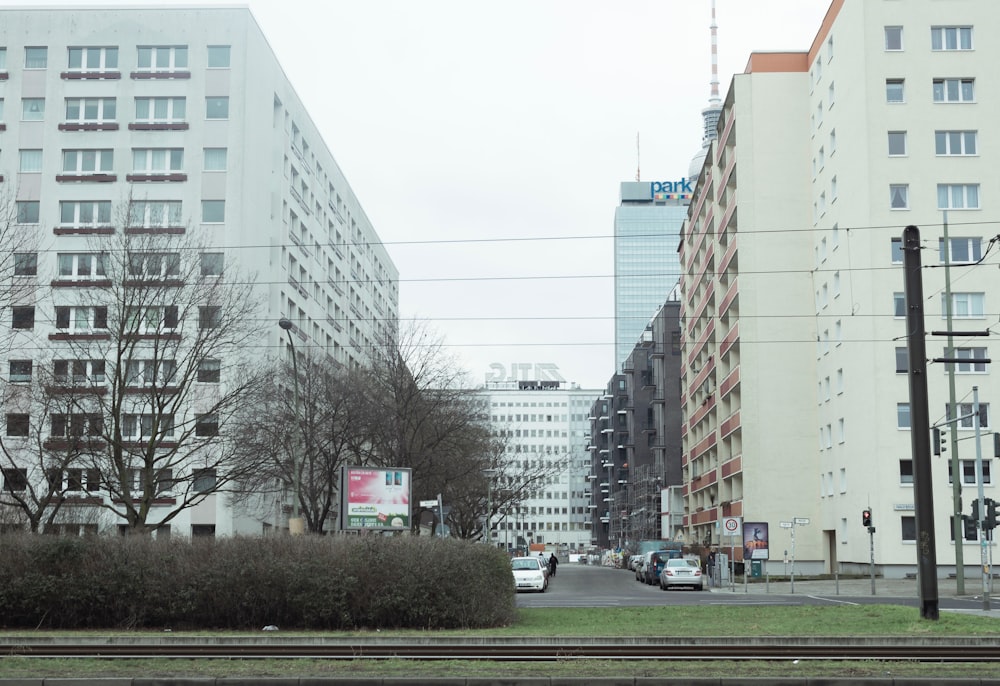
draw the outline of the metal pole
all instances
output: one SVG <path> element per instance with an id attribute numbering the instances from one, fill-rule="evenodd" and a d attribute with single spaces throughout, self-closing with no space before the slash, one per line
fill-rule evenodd
<path id="1" fill-rule="evenodd" d="M 957 595 L 964 595 L 964 531 L 961 500 L 962 486 L 960 477 L 961 473 L 958 451 L 958 437 L 954 427 L 951 429 L 951 459 L 953 510 L 954 514 L 953 527 L 955 545 L 956 589 Z M 950 243 L 948 229 L 947 211 L 943 211 L 943 250 L 945 285 L 945 313 L 947 321 L 947 345 L 945 358 L 955 358 L 952 329 L 953 308 L 950 273 Z M 955 363 L 947 363 L 949 390 L 949 416 L 958 417 L 956 399 Z"/>
<path id="2" fill-rule="evenodd" d="M 793 519 L 791 530 L 791 559 L 790 582 L 790 592 L 794 594 L 795 561 L 795 528 L 796 526 Z"/>
<path id="3" fill-rule="evenodd" d="M 871 589 L 871 594 L 872 596 L 876 595 L 876 579 L 875 564 L 874 541 L 875 526 L 869 526 L 868 530 L 870 538 L 870 567 Z"/>
<path id="4" fill-rule="evenodd" d="M 296 421 L 299 425 L 303 440 L 305 446 L 305 428 L 301 418 L 297 361 L 294 342 L 291 335 L 292 322 L 288 319 L 282 317 L 279 321 L 279 327 L 285 331 L 290 345 L 292 356 L 294 381 L 293 386 L 294 391 L 293 401 Z M 299 494 L 300 490 L 298 460 L 298 445 L 292 452 L 293 490 L 292 517 L 289 521 L 289 534 L 296 535 L 304 533 L 304 529 L 299 514 Z"/>
<path id="5" fill-rule="evenodd" d="M 973 418 L 975 433 L 976 454 L 975 469 L 979 510 L 979 526 L 982 572 L 983 610 L 990 610 L 990 595 L 989 580 L 991 573 L 988 556 L 988 550 L 987 531 L 985 526 L 986 508 L 984 493 L 982 458 L 982 451 L 980 443 L 981 431 L 979 415 L 980 409 L 979 403 L 978 386 L 973 386 Z M 959 475 L 954 473 L 954 480 L 958 479 Z"/>
<path id="6" fill-rule="evenodd" d="M 939 598 L 937 584 L 936 548 L 934 525 L 932 474 L 930 452 L 930 427 L 928 402 L 924 299 L 922 283 L 920 231 L 915 225 L 905 227 L 902 235 L 904 266 L 904 282 L 906 313 L 906 336 L 908 340 L 908 377 L 911 425 L 910 430 L 913 462 L 915 526 L 921 618 L 935 620 L 939 619 Z"/>

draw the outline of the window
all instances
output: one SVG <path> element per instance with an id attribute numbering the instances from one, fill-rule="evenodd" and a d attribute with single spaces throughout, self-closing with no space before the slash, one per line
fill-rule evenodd
<path id="1" fill-rule="evenodd" d="M 87 332 L 107 329 L 107 307 L 103 306 L 94 307 L 88 306 L 57 306 L 55 310 L 56 316 L 56 328 L 66 332 L 74 333 Z"/>
<path id="2" fill-rule="evenodd" d="M 831 130 L 829 136 L 829 143 L 830 153 L 831 157 L 836 151 L 837 147 L 836 130 Z"/>
<path id="3" fill-rule="evenodd" d="M 8 491 L 25 491 L 27 488 L 27 472 L 26 468 L 3 468 L 0 472 L 2 474 L 4 482 L 4 489 Z"/>
<path id="4" fill-rule="evenodd" d="M 226 171 L 227 167 L 227 148 L 204 148 L 204 171 Z"/>
<path id="5" fill-rule="evenodd" d="M 57 383 L 77 385 L 98 384 L 103 384 L 105 380 L 105 360 L 54 360 L 53 369 L 54 378 Z"/>
<path id="6" fill-rule="evenodd" d="M 182 226 L 182 210 L 181 201 L 138 201 L 130 203 L 128 223 L 130 227 L 161 228 Z"/>
<path id="7" fill-rule="evenodd" d="M 103 254 L 95 253 L 58 253 L 57 258 L 57 269 L 60 279 L 92 280 L 98 277 L 104 277 L 106 274 Z"/>
<path id="8" fill-rule="evenodd" d="M 153 334 L 161 331 L 168 332 L 178 327 L 178 306 L 154 306 L 153 307 L 137 308 L 133 307 L 126 310 L 127 325 L 131 331 L 141 334 Z"/>
<path id="9" fill-rule="evenodd" d="M 25 69 L 43 69 L 47 68 L 47 47 L 25 47 Z"/>
<path id="10" fill-rule="evenodd" d="M 130 276 L 153 278 L 174 277 L 179 275 L 181 262 L 180 253 L 135 253 L 128 256 L 128 272 Z"/>
<path id="11" fill-rule="evenodd" d="M 207 414 L 196 415 L 196 419 L 195 432 L 196 436 L 207 437 L 218 436 L 219 432 L 218 418 L 217 414 L 211 413 Z"/>
<path id="12" fill-rule="evenodd" d="M 981 318 L 984 316 L 985 302 L 985 294 L 980 292 L 952 292 L 952 316 L 956 318 Z M 947 300 L 945 298 L 945 294 L 941 294 L 942 318 L 946 317 Z"/>
<path id="13" fill-rule="evenodd" d="M 29 383 L 32 379 L 33 364 L 32 360 L 9 360 L 9 381 L 12 383 Z"/>
<path id="14" fill-rule="evenodd" d="M 226 45 L 210 46 L 208 48 L 207 68 L 230 68 L 230 46 Z"/>
<path id="15" fill-rule="evenodd" d="M 202 276 L 218 276 L 222 275 L 224 258 L 224 253 L 201 253 L 200 258 L 200 270 Z"/>
<path id="16" fill-rule="evenodd" d="M 903 210 L 908 209 L 908 184 L 890 184 L 890 208 L 896 210 Z"/>
<path id="17" fill-rule="evenodd" d="M 96 123 L 113 122 L 116 118 L 116 98 L 66 98 L 66 121 L 73 123 Z"/>
<path id="18" fill-rule="evenodd" d="M 932 50 L 937 51 L 972 50 L 972 27 L 931 27 L 931 36 Z"/>
<path id="19" fill-rule="evenodd" d="M 136 109 L 136 121 L 146 123 L 175 123 L 184 122 L 186 115 L 186 99 L 182 97 L 137 98 L 135 99 Z"/>
<path id="20" fill-rule="evenodd" d="M 39 201 L 16 201 L 16 211 L 17 223 L 24 224 L 39 224 L 39 210 L 40 206 Z"/>
<path id="21" fill-rule="evenodd" d="M 837 177 L 833 176 L 831 180 L 831 187 L 830 192 L 831 202 L 836 201 L 838 196 L 838 190 Z"/>
<path id="22" fill-rule="evenodd" d="M 138 71 L 143 72 L 167 72 L 188 69 L 188 51 L 186 46 L 139 46 L 137 63 Z"/>
<path id="23" fill-rule="evenodd" d="M 229 115 L 229 97 L 206 97 L 206 119 L 228 119 Z"/>
<path id="24" fill-rule="evenodd" d="M 13 329 L 28 330 L 33 329 L 35 316 L 35 308 L 32 306 L 16 306 L 11 308 L 12 314 L 11 326 Z"/>
<path id="25" fill-rule="evenodd" d="M 124 414 L 122 418 L 121 426 L 123 437 L 129 439 L 169 438 L 174 436 L 174 418 L 172 414 L 160 414 L 156 415 L 144 414 Z"/>
<path id="26" fill-rule="evenodd" d="M 85 227 L 107 226 L 111 225 L 111 201 L 60 201 L 60 222 L 61 226 Z"/>
<path id="27" fill-rule="evenodd" d="M 906 145 L 906 131 L 890 131 L 888 134 L 888 154 L 891 156 L 903 156 L 907 154 Z"/>
<path id="28" fill-rule="evenodd" d="M 988 359 L 986 347 L 955 347 L 951 357 L 969 361 L 958 362 L 954 365 L 957 373 L 987 373 L 987 363 L 980 360 Z"/>
<path id="29" fill-rule="evenodd" d="M 4 99 L 0 97 L 0 122 L 4 122 Z"/>
<path id="30" fill-rule="evenodd" d="M 14 261 L 13 267 L 15 276 L 32 276 L 37 275 L 37 253 L 31 252 L 29 253 L 14 253 L 13 257 Z"/>
<path id="31" fill-rule="evenodd" d="M 221 223 L 225 221 L 225 200 L 202 200 L 202 223 Z"/>
<path id="32" fill-rule="evenodd" d="M 133 152 L 133 171 L 139 173 L 162 173 L 177 172 L 183 170 L 183 148 L 135 148 Z"/>
<path id="33" fill-rule="evenodd" d="M 979 184 L 937 184 L 938 205 L 938 209 L 979 209 Z"/>
<path id="34" fill-rule="evenodd" d="M 221 324 L 222 310 L 221 306 L 199 306 L 199 329 L 211 329 L 218 328 Z"/>
<path id="35" fill-rule="evenodd" d="M 220 360 L 214 359 L 204 359 L 199 361 L 197 372 L 197 381 L 203 383 L 219 383 L 221 379 L 221 365 Z"/>
<path id="36" fill-rule="evenodd" d="M 113 149 L 85 149 L 77 150 L 69 149 L 63 151 L 63 172 L 73 174 L 107 173 L 113 171 Z"/>
<path id="37" fill-rule="evenodd" d="M 42 150 L 38 149 L 21 149 L 19 152 L 19 171 L 23 173 L 42 172 Z"/>
<path id="38" fill-rule="evenodd" d="M 45 109 L 45 102 L 44 98 L 22 98 L 22 121 L 40 121 L 44 119 Z"/>
<path id="39" fill-rule="evenodd" d="M 900 518 L 901 528 L 901 540 L 904 542 L 916 542 L 916 533 L 915 516 L 903 516 Z"/>
<path id="40" fill-rule="evenodd" d="M 126 385 L 132 387 L 155 386 L 169 386 L 176 378 L 176 362 L 172 360 L 137 360 L 131 359 L 126 362 L 125 379 Z"/>
<path id="41" fill-rule="evenodd" d="M 5 47 L 0 47 L 0 72 L 3 72 L 7 70 L 6 57 L 7 55 Z"/>
<path id="42" fill-rule="evenodd" d="M 934 102 L 970 102 L 974 101 L 974 79 L 970 78 L 951 78 L 947 79 L 933 79 L 933 98 Z"/>
<path id="43" fill-rule="evenodd" d="M 6 435 L 12 437 L 27 437 L 29 434 L 29 414 L 9 413 L 6 416 Z"/>
<path id="44" fill-rule="evenodd" d="M 955 425 L 958 428 L 973 429 L 975 418 L 973 414 L 974 407 L 972 403 L 958 403 L 958 415 L 960 418 Z M 981 429 L 989 429 L 988 412 L 989 404 L 980 402 L 979 405 L 979 424 Z M 951 410 L 950 406 L 946 404 L 945 413 L 947 420 L 952 420 Z"/>
<path id="45" fill-rule="evenodd" d="M 962 479 L 962 483 L 966 485 L 973 485 L 977 484 L 976 475 L 976 460 L 961 460 Z M 984 459 L 982 462 L 983 485 L 987 485 L 992 484 L 990 470 L 990 460 Z M 953 477 L 950 460 L 948 460 L 948 481 L 950 485 L 953 481 Z"/>
<path id="46" fill-rule="evenodd" d="M 216 486 L 217 481 L 216 474 L 216 470 L 211 468 L 193 470 L 193 490 L 200 493 L 213 490 Z"/>
<path id="47" fill-rule="evenodd" d="M 904 261 L 902 238 L 891 238 L 891 260 L 893 264 L 902 264 Z"/>
<path id="48" fill-rule="evenodd" d="M 886 79 L 886 98 L 888 103 L 904 103 L 904 79 Z"/>
<path id="49" fill-rule="evenodd" d="M 895 347 L 895 354 L 896 374 L 904 374 L 908 373 L 909 366 L 908 359 L 908 347 Z"/>
<path id="50" fill-rule="evenodd" d="M 899 51 L 903 50 L 903 27 L 899 26 L 887 26 L 884 28 L 885 44 L 885 51 Z"/>
<path id="51" fill-rule="evenodd" d="M 68 67 L 69 71 L 90 72 L 114 71 L 118 69 L 118 47 L 69 47 L 68 52 Z"/>
<path id="52" fill-rule="evenodd" d="M 98 414 L 72 413 L 68 414 L 51 414 L 50 419 L 50 437 L 67 437 L 100 436 L 103 431 L 103 417 Z"/>
<path id="53" fill-rule="evenodd" d="M 935 131 L 935 151 L 938 156 L 966 156 L 978 154 L 977 137 L 977 131 Z"/>
<path id="54" fill-rule="evenodd" d="M 948 256 L 952 264 L 961 263 L 973 263 L 979 261 L 982 257 L 982 237 L 950 237 L 948 244 L 949 252 Z M 941 263 L 945 263 L 945 245 L 944 240 L 942 237 L 939 241 L 939 259 Z"/>
<path id="55" fill-rule="evenodd" d="M 905 459 L 899 461 L 900 484 L 905 485 L 913 485 L 913 467 L 911 459 Z"/>
<path id="56" fill-rule="evenodd" d="M 902 429 L 907 429 L 911 428 L 910 411 L 909 403 L 897 403 L 897 428 Z"/>

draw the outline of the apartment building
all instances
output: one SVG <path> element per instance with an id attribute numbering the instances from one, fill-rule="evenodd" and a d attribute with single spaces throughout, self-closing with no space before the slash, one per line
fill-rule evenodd
<path id="1" fill-rule="evenodd" d="M 31 381 L 32 361 L 61 360 L 90 385 L 102 386 L 114 370 L 106 359 L 77 360 L 59 348 L 84 336 L 101 337 L 108 310 L 97 302 L 104 279 L 101 251 L 122 234 L 152 236 L 167 247 L 154 268 L 157 275 L 170 277 L 181 250 L 199 249 L 201 278 L 237 273 L 254 277 L 251 334 L 240 351 L 261 362 L 288 354 L 289 339 L 299 354 L 326 356 L 347 367 L 363 364 L 370 349 L 396 328 L 398 317 L 398 272 L 365 212 L 248 9 L 231 7 L 0 8 L 0 189 L 16 225 L 34 230 L 35 246 L 16 255 L 13 265 L 14 296 L 1 325 L 10 334 L 3 367 L 10 385 Z M 280 503 L 242 512 L 219 493 L 170 522 L 177 535 L 254 533 L 286 526 L 287 508 Z M 207 398 L 234 382 L 238 371 L 224 361 L 198 379 Z M 25 427 L 51 418 L 12 416 L 8 407 L 6 442 L 16 448 Z M 184 329 L 184 313 L 168 306 L 145 310 L 160 325 Z M 21 488 L 23 474 L 5 468 L 6 488 Z M 103 530 L 121 523 L 103 517 L 89 522 L 87 530 Z M 77 481 L 74 486 L 84 497 L 103 497 L 98 486 L 91 489 Z M 291 321 L 291 339 L 277 325 L 282 317 Z"/>
<path id="2" fill-rule="evenodd" d="M 950 272 L 952 330 L 986 334 L 956 336 L 954 356 L 945 353 L 946 338 L 927 336 L 928 357 L 969 359 L 954 365 L 956 407 L 950 408 L 948 363 L 928 365 L 929 408 L 932 425 L 954 420 L 954 448 L 931 464 L 938 573 L 954 573 L 958 556 L 967 570 L 977 569 L 980 542 L 976 533 L 955 537 L 953 477 L 962 483 L 966 514 L 977 489 L 972 398 L 978 388 L 981 430 L 990 432 L 989 404 L 1000 389 L 989 363 L 997 314 L 993 226 L 1000 183 L 996 161 L 1000 148 L 988 133 L 998 114 L 997 46 L 988 39 L 1000 29 L 1000 6 L 985 0 L 834 0 L 808 51 L 751 54 L 745 72 L 734 77 L 724 100 L 717 133 L 696 184 L 682 240 L 683 459 L 687 529 L 693 537 L 727 545 L 719 524 L 727 516 L 771 524 L 771 567 L 783 564 L 773 553 L 795 543 L 799 569 L 817 572 L 866 571 L 871 557 L 886 576 L 913 573 L 917 561 L 901 235 L 908 224 L 920 228 L 927 332 L 948 329 L 945 273 Z M 988 498 L 996 488 L 986 459 L 982 485 Z M 870 507 L 875 531 L 862 526 L 861 512 Z M 992 441 L 981 450 L 992 456 Z"/>

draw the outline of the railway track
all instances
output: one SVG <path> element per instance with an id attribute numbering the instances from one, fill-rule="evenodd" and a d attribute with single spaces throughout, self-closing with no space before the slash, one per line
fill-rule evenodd
<path id="1" fill-rule="evenodd" d="M 936 639 L 875 638 L 869 639 L 799 639 L 779 637 L 735 640 L 723 639 L 563 639 L 505 640 L 501 639 L 356 641 L 323 639 L 308 640 L 212 639 L 138 640 L 130 639 L 99 639 L 82 641 L 18 639 L 11 637 L 0 642 L 0 655 L 40 658 L 142 659 L 146 658 L 378 660 L 382 659 L 527 661 L 584 660 L 838 660 L 894 660 L 952 662 L 1000 662 L 1000 641 L 975 637 Z"/>

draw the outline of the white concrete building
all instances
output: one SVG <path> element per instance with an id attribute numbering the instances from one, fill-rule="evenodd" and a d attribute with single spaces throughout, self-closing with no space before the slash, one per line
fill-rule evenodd
<path id="1" fill-rule="evenodd" d="M 489 407 L 490 421 L 496 434 L 505 439 L 506 449 L 499 479 L 509 476 L 517 489 L 527 476 L 532 479 L 532 485 L 517 506 L 495 518 L 491 525 L 493 544 L 512 550 L 542 543 L 548 550 L 577 551 L 591 547 L 591 516 L 589 507 L 591 498 L 590 456 L 585 447 L 589 436 L 589 409 L 593 400 L 602 391 L 581 389 L 575 384 L 564 385 L 560 380 L 515 380 L 488 382 L 481 392 Z"/>
<path id="2" fill-rule="evenodd" d="M 770 564 L 779 570 L 792 538 L 780 523 L 809 519 L 794 531 L 800 569 L 811 571 L 866 571 L 872 543 L 876 565 L 889 576 L 915 571 L 917 559 L 900 237 L 907 224 L 920 227 L 927 331 L 945 331 L 943 238 L 946 211 L 951 259 L 953 331 L 986 331 L 997 322 L 994 229 L 1000 193 L 1000 148 L 988 133 L 1000 114 L 1000 77 L 992 67 L 1000 50 L 989 38 L 1000 29 L 1000 5 L 986 0 L 834 0 L 808 51 L 752 54 L 744 73 L 735 76 L 724 101 L 718 136 L 702 169 L 682 241 L 684 348 L 684 457 L 688 527 L 695 539 L 727 545 L 718 525 L 726 516 L 770 524 Z M 949 474 L 954 448 L 931 464 L 936 546 L 940 573 L 954 572 L 953 495 Z M 972 362 L 955 365 L 958 415 L 969 415 L 973 387 L 979 387 L 984 432 L 992 431 L 988 406 L 1000 390 L 991 364 Z M 976 492 L 972 419 L 963 419 L 957 430 L 965 513 Z M 945 422 L 949 399 L 947 365 L 928 366 L 930 422 Z M 957 336 L 955 357 L 988 358 L 996 337 Z M 962 547 L 966 575 L 977 571 L 981 549 L 975 538 Z M 946 338 L 927 336 L 928 358 L 945 357 Z M 872 539 L 860 519 L 864 508 L 871 507 L 876 531 Z M 987 498 L 997 494 L 987 459 L 983 484 Z M 993 455 L 992 440 L 983 440 L 984 455 Z"/>
<path id="3" fill-rule="evenodd" d="M 4 350 L 3 370 L 16 383 L 24 361 L 51 351 L 50 333 L 59 328 L 52 308 L 68 303 L 66 290 L 50 286 L 67 264 L 78 288 L 99 273 L 81 261 L 101 235 L 113 232 L 117 207 L 131 202 L 129 221 L 145 231 L 194 235 L 205 246 L 210 270 L 225 264 L 257 275 L 257 288 L 265 304 L 255 319 L 260 338 L 252 350 L 262 358 L 286 354 L 287 340 L 276 324 L 282 316 L 292 321 L 296 350 L 328 355 L 343 365 L 358 365 L 385 331 L 395 331 L 398 318 L 398 273 L 354 193 L 248 9 L 236 7 L 169 8 L 124 7 L 76 8 L 0 8 L 0 192 L 16 203 L 17 223 L 37 227 L 40 239 L 33 266 L 14 272 L 19 284 L 30 286 L 34 296 L 20 305 L 34 308 L 34 336 L 18 335 L 14 350 Z M 223 496 L 214 497 L 171 525 L 178 535 L 189 534 L 193 526 L 210 527 L 215 534 L 260 533 L 263 525 L 285 526 L 285 522 L 237 517 Z M 11 312 L 6 312 L 1 327 L 12 327 Z"/>

